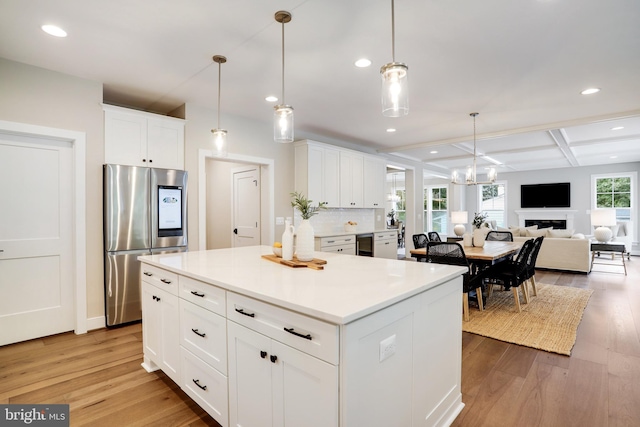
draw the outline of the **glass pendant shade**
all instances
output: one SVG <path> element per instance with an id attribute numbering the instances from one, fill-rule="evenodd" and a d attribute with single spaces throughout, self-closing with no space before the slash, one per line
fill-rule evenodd
<path id="1" fill-rule="evenodd" d="M 289 143 L 294 141 L 294 116 L 293 107 L 286 105 L 278 105 L 274 107 L 274 141 L 281 143 Z"/>
<path id="2" fill-rule="evenodd" d="M 400 117 L 409 114 L 408 93 L 408 67 L 402 63 L 391 62 L 381 67 L 382 95 L 382 111 L 384 116 L 389 117 Z"/>
<path id="3" fill-rule="evenodd" d="M 213 154 L 214 156 L 223 157 L 228 155 L 227 148 L 227 131 L 223 129 L 212 129 L 212 140 Z"/>

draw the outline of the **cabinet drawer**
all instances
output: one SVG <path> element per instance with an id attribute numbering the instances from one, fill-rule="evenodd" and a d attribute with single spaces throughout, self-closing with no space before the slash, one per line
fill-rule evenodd
<path id="1" fill-rule="evenodd" d="M 324 247 L 321 248 L 321 251 L 326 252 L 336 253 L 343 254 L 355 255 L 355 245 L 353 244 L 342 244 L 344 245 L 339 245 Z"/>
<path id="2" fill-rule="evenodd" d="M 209 284 L 180 275 L 179 280 L 180 297 L 215 313 L 225 316 L 226 308 L 225 300 L 226 298 L 224 290 Z"/>
<path id="3" fill-rule="evenodd" d="M 226 374 L 227 370 L 226 322 L 225 318 L 187 301 L 180 299 L 179 305 L 180 309 L 180 344 L 219 371 Z"/>
<path id="4" fill-rule="evenodd" d="M 141 270 L 141 279 L 149 283 L 174 295 L 178 296 L 178 276 L 177 274 L 148 264 L 142 263 Z"/>
<path id="5" fill-rule="evenodd" d="M 228 406 L 227 377 L 208 365 L 196 356 L 182 347 L 181 352 L 181 357 L 183 377 L 183 383 L 181 388 L 223 427 L 228 427 Z"/>
<path id="6" fill-rule="evenodd" d="M 227 292 L 227 318 L 276 340 L 307 353 L 334 365 L 338 365 L 339 335 L 338 326 L 328 323 L 297 313 L 230 292 Z"/>
<path id="7" fill-rule="evenodd" d="M 351 244 L 355 245 L 355 235 L 346 235 L 342 236 L 338 236 L 326 237 L 320 238 L 320 246 L 322 247 L 338 245 Z"/>
<path id="8" fill-rule="evenodd" d="M 380 232 L 374 233 L 374 239 L 375 241 L 384 240 L 397 240 L 398 234 L 396 230 L 389 232 Z"/>

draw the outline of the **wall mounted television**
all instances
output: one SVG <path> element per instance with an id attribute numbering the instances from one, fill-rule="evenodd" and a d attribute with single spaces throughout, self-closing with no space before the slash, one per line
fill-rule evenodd
<path id="1" fill-rule="evenodd" d="M 563 183 L 526 184 L 521 185 L 521 208 L 566 208 L 570 207 L 570 182 Z"/>

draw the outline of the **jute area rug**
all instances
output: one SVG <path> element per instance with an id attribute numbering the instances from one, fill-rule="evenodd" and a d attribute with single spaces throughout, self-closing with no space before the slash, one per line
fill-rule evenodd
<path id="1" fill-rule="evenodd" d="M 503 341 L 569 356 L 575 343 L 577 328 L 582 318 L 583 312 L 593 291 L 589 289 L 583 289 L 537 283 L 537 297 L 530 290 L 530 303 L 525 305 L 521 295 L 521 303 L 522 311 L 518 313 L 515 307 L 512 290 L 502 292 L 497 285 L 482 312 L 470 307 L 470 320 L 463 323 L 463 331 L 480 335 Z"/>

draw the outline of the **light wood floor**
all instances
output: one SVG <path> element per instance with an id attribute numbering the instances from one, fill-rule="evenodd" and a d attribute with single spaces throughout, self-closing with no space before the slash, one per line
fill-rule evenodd
<path id="1" fill-rule="evenodd" d="M 612 269 L 610 273 L 594 272 L 588 275 L 537 271 L 537 282 L 594 289 L 579 329 L 576 343 L 571 358 L 463 333 L 462 391 L 465 407 L 453 426 L 488 426 L 595 427 L 640 426 L 640 257 L 632 258 L 628 264 L 629 276 L 623 276 L 621 267 Z M 71 426 L 215 426 L 219 425 L 162 373 L 146 373 L 140 365 L 142 358 L 141 328 L 138 324 L 116 329 L 95 331 L 79 336 L 67 333 L 8 346 L 0 347 L 0 403 L 70 403 Z"/>

